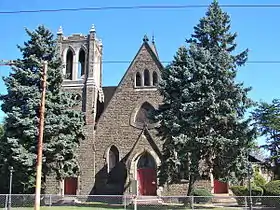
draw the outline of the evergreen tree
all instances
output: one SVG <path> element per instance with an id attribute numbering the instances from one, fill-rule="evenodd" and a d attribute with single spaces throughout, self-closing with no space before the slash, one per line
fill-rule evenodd
<path id="1" fill-rule="evenodd" d="M 22 47 L 18 46 L 22 54 L 22 58 L 15 61 L 15 65 L 8 77 L 3 79 L 7 87 L 7 94 L 1 96 L 2 103 L 2 110 L 6 113 L 5 124 L 5 132 L 4 137 L 1 142 L 2 154 L 5 158 L 5 170 L 1 174 L 7 173 L 8 166 L 13 166 L 15 170 L 14 177 L 14 192 L 22 193 L 27 192 L 32 192 L 35 184 L 35 169 L 37 153 L 39 110 L 42 89 L 41 85 L 42 69 L 42 64 L 44 60 L 48 61 L 47 82 L 46 105 L 44 135 L 43 160 L 43 185 L 47 175 L 53 172 L 59 180 L 67 176 L 75 176 L 79 170 L 77 162 L 77 150 L 80 140 L 84 138 L 83 131 L 84 120 L 82 112 L 72 109 L 81 103 L 75 94 L 66 92 L 62 90 L 63 75 L 62 74 L 62 65 L 53 34 L 43 26 L 39 26 L 35 31 L 26 30 L 29 39 Z"/>
<path id="2" fill-rule="evenodd" d="M 236 35 L 229 32 L 230 28 L 230 20 L 228 15 L 222 11 L 216 0 L 209 7 L 205 17 L 203 17 L 195 28 L 195 32 L 190 39 L 186 41 L 191 45 L 188 49 L 183 47 L 178 50 L 173 62 L 164 69 L 162 73 L 162 81 L 160 84 L 159 89 L 164 98 L 163 103 L 159 108 L 155 114 L 155 118 L 160 121 L 159 134 L 165 142 L 163 146 L 163 163 L 160 169 L 160 174 L 161 184 L 170 181 L 181 169 L 185 164 L 189 164 L 189 172 L 190 178 L 189 183 L 188 196 L 192 190 L 194 183 L 202 174 L 212 172 L 216 179 L 229 177 L 234 170 L 236 175 L 243 176 L 246 168 L 246 157 L 248 154 L 248 149 L 253 143 L 255 132 L 249 125 L 250 121 L 244 119 L 245 110 L 252 105 L 252 101 L 246 96 L 250 88 L 244 88 L 242 83 L 235 83 L 235 79 L 237 71 L 237 67 L 245 63 L 247 58 L 247 50 L 237 55 L 232 55 L 232 51 L 235 49 L 236 45 L 235 41 Z"/>
<path id="3" fill-rule="evenodd" d="M 267 160 L 267 166 L 273 171 L 274 175 L 274 179 L 280 179 L 280 100 L 278 99 L 274 99 L 271 103 L 261 102 L 252 114 L 253 118 L 255 121 L 255 125 L 261 135 L 266 137 L 266 143 L 262 147 L 270 152 L 270 156 Z"/>

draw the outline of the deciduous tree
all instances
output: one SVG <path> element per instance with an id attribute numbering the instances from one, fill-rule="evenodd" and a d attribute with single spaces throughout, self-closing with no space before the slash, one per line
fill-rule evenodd
<path id="1" fill-rule="evenodd" d="M 257 108 L 256 108 L 252 114 L 253 118 L 255 121 L 255 125 L 261 135 L 266 137 L 266 142 L 262 147 L 270 152 L 270 156 L 267 160 L 267 166 L 273 171 L 275 180 L 280 178 L 280 100 L 278 99 L 274 99 L 271 103 L 261 102 L 259 103 Z"/>

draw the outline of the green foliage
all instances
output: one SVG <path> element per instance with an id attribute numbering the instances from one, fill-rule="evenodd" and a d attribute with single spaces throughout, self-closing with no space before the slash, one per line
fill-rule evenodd
<path id="1" fill-rule="evenodd" d="M 236 199 L 239 205 L 244 205 L 245 203 L 245 199 L 247 199 L 247 204 L 249 201 L 249 197 L 244 198 L 243 196 L 250 196 L 249 188 L 245 186 L 232 186 L 231 189 L 234 195 L 236 196 L 240 196 L 241 197 L 237 197 Z M 256 204 L 261 198 L 259 197 L 263 195 L 263 189 L 254 185 L 252 185 L 251 190 L 251 196 L 255 196 L 257 197 L 253 197 L 252 200 L 253 204 Z"/>
<path id="2" fill-rule="evenodd" d="M 15 65 L 12 70 L 9 76 L 3 79 L 7 88 L 7 94 L 1 96 L 2 103 L 2 109 L 6 114 L 4 126 L 5 128 L 5 133 L 0 145 L 2 157 L 5 157 L 5 163 L 1 171 L 1 174 L 4 180 L 8 181 L 8 166 L 13 166 L 15 170 L 14 176 L 13 193 L 22 193 L 33 192 L 35 181 L 35 171 L 37 148 L 39 113 L 39 107 L 41 99 L 41 87 L 42 65 L 44 59 L 48 61 L 47 81 L 46 104 L 44 133 L 43 164 L 43 186 L 47 175 L 53 171 L 57 179 L 61 179 L 66 176 L 76 176 L 79 170 L 76 151 L 79 145 L 80 140 L 84 138 L 83 132 L 84 120 L 82 112 L 72 109 L 80 104 L 74 94 L 63 91 L 62 88 L 63 77 L 62 72 L 62 64 L 53 34 L 43 26 L 39 26 L 35 31 L 26 30 L 29 40 L 25 42 L 23 46 L 18 46 L 22 54 L 22 58 L 15 61 Z"/>
<path id="3" fill-rule="evenodd" d="M 2 138 L 4 134 L 4 129 L 3 125 L 0 125 L 0 138 Z"/>
<path id="4" fill-rule="evenodd" d="M 270 156 L 267 161 L 267 165 L 270 170 L 271 168 L 274 173 L 274 178 L 276 179 L 280 179 L 280 164 L 279 160 L 280 156 L 280 120 L 280 101 L 279 99 L 275 99 L 271 102 L 273 103 L 260 102 L 257 107 L 252 114 L 253 118 L 255 121 L 255 126 L 258 130 L 261 136 L 266 136 L 266 144 L 262 146 L 264 148 L 270 152 Z"/>
<path id="5" fill-rule="evenodd" d="M 234 195 L 239 196 L 248 196 L 250 195 L 249 190 L 247 186 L 233 186 L 229 189 L 231 189 Z M 260 187 L 253 185 L 252 184 L 251 191 L 251 195 L 254 196 L 262 196 L 263 194 L 263 189 Z"/>
<path id="6" fill-rule="evenodd" d="M 252 185 L 251 194 L 253 196 L 262 196 L 264 192 L 264 190 L 260 187 Z M 249 189 L 247 189 L 248 193 L 249 196 Z"/>
<path id="7" fill-rule="evenodd" d="M 255 171 L 254 174 L 253 180 L 254 184 L 258 187 L 261 187 L 263 189 L 267 182 L 263 176 L 258 172 Z"/>
<path id="8" fill-rule="evenodd" d="M 215 178 L 228 177 L 232 171 L 239 177 L 245 177 L 247 164 L 246 160 L 248 148 L 252 146 L 255 135 L 255 130 L 250 128 L 250 120 L 244 120 L 244 113 L 253 103 L 246 95 L 252 88 L 245 88 L 242 83 L 235 83 L 237 67 L 245 63 L 247 58 L 247 50 L 237 55 L 232 54 L 236 46 L 235 39 L 237 35 L 230 32 L 230 18 L 219 6 L 215 0 L 209 7 L 205 17 L 200 20 L 191 39 L 187 40 L 189 47 L 180 47 L 173 60 L 162 72 L 162 80 L 158 88 L 163 98 L 163 103 L 155 114 L 156 120 L 160 121 L 159 134 L 163 141 L 163 160 L 159 170 L 160 184 L 174 182 L 179 178 L 178 174 L 188 159 L 190 163 L 188 168 L 190 177 L 188 194 L 190 194 L 196 179 L 203 173 L 208 173 L 212 170 Z M 202 162 L 204 167 L 200 167 Z"/>
<path id="9" fill-rule="evenodd" d="M 272 181 L 268 183 L 264 186 L 264 191 L 266 196 L 280 196 L 280 180 L 274 180 L 276 181 Z"/>
<path id="10" fill-rule="evenodd" d="M 276 180 L 268 183 L 264 186 L 264 196 L 262 200 L 262 203 L 270 207 L 274 206 L 280 208 L 280 197 L 279 199 L 280 193 L 280 180 Z M 265 197 L 267 196 L 278 196 L 276 197 Z"/>
<path id="11" fill-rule="evenodd" d="M 235 196 L 246 196 L 247 191 L 247 187 L 245 186 L 234 186 L 230 187 L 230 188 Z"/>
<path id="12" fill-rule="evenodd" d="M 195 196 L 203 196 L 201 197 L 195 197 L 194 200 L 195 203 L 205 203 L 209 202 L 212 198 L 213 195 L 206 189 L 202 188 L 196 188 L 192 190 L 190 195 Z"/>

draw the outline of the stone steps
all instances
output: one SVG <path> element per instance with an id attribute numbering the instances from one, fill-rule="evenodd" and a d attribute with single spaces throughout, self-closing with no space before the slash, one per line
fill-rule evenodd
<path id="1" fill-rule="evenodd" d="M 159 205 L 163 204 L 163 203 L 162 199 L 156 196 L 138 196 L 136 200 L 134 199 L 132 199 L 132 204 L 135 204 L 135 201 L 137 205 Z"/>
<path id="2" fill-rule="evenodd" d="M 236 199 L 232 197 L 231 198 L 229 194 L 214 194 L 214 196 L 212 200 L 213 203 L 236 203 Z"/>

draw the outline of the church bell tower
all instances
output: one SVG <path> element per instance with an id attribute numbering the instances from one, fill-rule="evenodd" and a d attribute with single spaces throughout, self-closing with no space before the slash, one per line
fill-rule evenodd
<path id="1" fill-rule="evenodd" d="M 88 35 L 77 34 L 73 34 L 69 36 L 64 36 L 62 27 L 60 27 L 57 33 L 58 45 L 60 53 L 63 63 L 63 77 L 64 75 L 63 87 L 69 91 L 72 91 L 79 94 L 82 100 L 81 109 L 86 115 L 86 121 L 88 125 L 95 122 L 96 111 L 97 107 L 97 101 L 103 102 L 104 98 L 102 88 L 102 55 L 103 47 L 101 39 L 98 39 L 96 33 L 95 27 L 93 24 Z"/>

